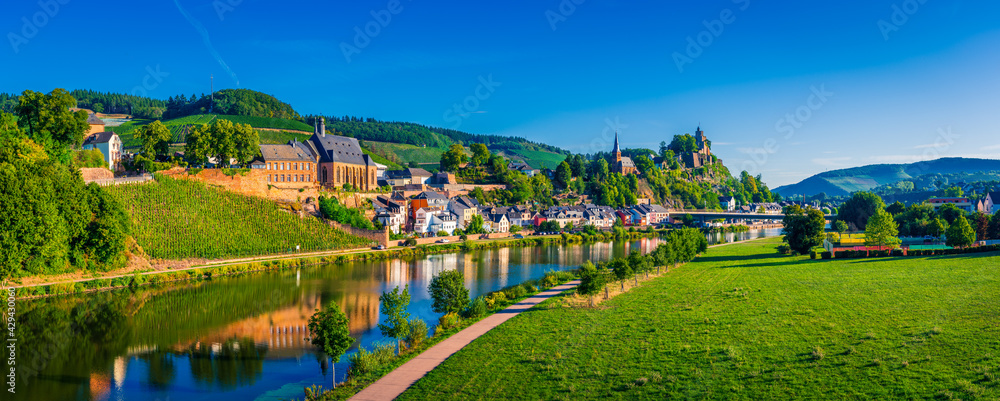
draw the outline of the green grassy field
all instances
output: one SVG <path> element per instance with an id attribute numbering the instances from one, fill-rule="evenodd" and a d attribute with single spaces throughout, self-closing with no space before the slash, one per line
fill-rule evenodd
<path id="1" fill-rule="evenodd" d="M 534 169 L 548 168 L 553 169 L 557 168 L 560 163 L 566 159 L 566 155 L 544 151 L 519 149 L 521 150 L 507 150 L 503 152 L 508 158 L 522 160 Z"/>
<path id="2" fill-rule="evenodd" d="M 387 149 L 397 155 L 404 165 L 409 162 L 426 163 L 440 163 L 441 154 L 447 150 L 433 147 L 421 147 L 409 144 L 389 143 L 385 142 L 365 141 L 367 143 L 377 144 L 378 147 Z"/>
<path id="3" fill-rule="evenodd" d="M 368 241 L 334 229 L 311 216 L 302 217 L 283 210 L 274 202 L 266 199 L 238 194 L 210 187 L 198 182 L 159 177 L 156 183 L 112 186 L 106 189 L 122 203 L 132 220 L 132 235 L 149 256 L 162 259 L 211 258 L 251 256 L 289 252 L 299 245 L 302 251 L 332 250 L 366 246 Z"/>
<path id="4" fill-rule="evenodd" d="M 604 399 L 656 399 L 679 398 L 743 399 L 994 399 L 1000 396 L 1000 279 L 1000 254 L 877 260 L 813 260 L 776 255 L 777 239 L 713 248 L 705 256 L 594 308 L 565 308 L 557 298 L 518 316 L 470 344 L 408 390 L 400 399 Z"/>

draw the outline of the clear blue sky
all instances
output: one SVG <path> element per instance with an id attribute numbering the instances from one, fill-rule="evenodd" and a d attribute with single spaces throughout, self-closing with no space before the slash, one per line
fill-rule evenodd
<path id="1" fill-rule="evenodd" d="M 743 169 L 762 174 L 771 187 L 791 183 L 823 170 L 881 162 L 908 162 L 941 156 L 1000 157 L 1000 3 L 988 1 L 896 1 L 880 0 L 828 2 L 698 1 L 523 0 L 450 2 L 400 1 L 391 13 L 389 0 L 324 2 L 239 0 L 187 0 L 121 1 L 51 0 L 60 7 L 49 17 L 37 1 L 7 2 L 0 24 L 7 40 L 0 48 L 0 92 L 47 91 L 57 87 L 133 93 L 138 87 L 153 97 L 209 92 L 208 76 L 214 74 L 217 89 L 240 87 L 270 93 L 293 105 L 300 112 L 364 116 L 450 127 L 474 133 L 518 135 L 581 152 L 609 150 L 615 126 L 624 147 L 653 147 L 674 135 L 693 131 L 699 123 L 714 143 L 713 149 L 735 173 Z M 378 33 L 357 43 L 355 28 Z M 392 16 L 383 27 L 373 13 Z M 689 49 L 688 37 L 707 45 Z M 346 58 L 342 44 L 358 47 Z M 161 80 L 146 76 L 158 68 Z M 678 54 L 687 58 L 678 69 Z"/>

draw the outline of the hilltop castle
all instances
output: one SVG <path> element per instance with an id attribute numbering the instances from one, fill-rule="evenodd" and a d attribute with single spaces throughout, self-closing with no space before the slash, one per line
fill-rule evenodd
<path id="1" fill-rule="evenodd" d="M 686 154 L 680 155 L 685 166 L 689 168 L 697 168 L 706 165 L 710 165 L 714 163 L 710 148 L 710 142 L 699 126 L 696 130 L 695 134 L 696 144 L 699 151 Z"/>

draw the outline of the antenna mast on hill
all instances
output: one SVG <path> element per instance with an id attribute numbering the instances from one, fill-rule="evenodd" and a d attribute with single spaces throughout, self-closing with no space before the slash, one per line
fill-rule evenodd
<path id="1" fill-rule="evenodd" d="M 214 105 L 214 74 L 210 75 L 210 89 L 211 93 L 210 98 L 210 104 L 209 113 L 212 113 Z"/>

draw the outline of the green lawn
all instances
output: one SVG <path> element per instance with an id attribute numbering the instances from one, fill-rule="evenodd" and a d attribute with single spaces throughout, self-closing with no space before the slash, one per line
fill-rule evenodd
<path id="1" fill-rule="evenodd" d="M 440 163 L 441 154 L 447 150 L 433 147 L 423 147 L 407 144 L 394 143 L 370 141 L 365 141 L 366 144 L 373 144 L 380 148 L 387 149 L 395 154 L 401 160 L 401 164 L 406 164 L 410 162 L 425 163 Z"/>
<path id="2" fill-rule="evenodd" d="M 534 169 L 548 168 L 553 169 L 557 168 L 560 163 L 566 159 L 566 155 L 545 151 L 520 149 L 518 150 L 505 150 L 503 153 L 509 158 L 522 160 Z"/>
<path id="3" fill-rule="evenodd" d="M 827 261 L 779 256 L 773 251 L 779 240 L 773 239 L 711 249 L 705 256 L 666 275 L 608 301 L 596 309 L 570 309 L 556 299 L 512 319 L 461 350 L 402 395 L 401 399 L 601 399 L 605 398 L 638 399 L 697 398 L 726 399 L 996 399 L 1000 394 L 1000 289 L 998 253 L 926 258 Z"/>

